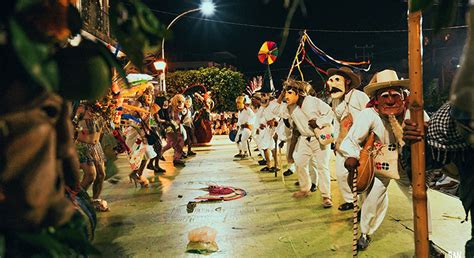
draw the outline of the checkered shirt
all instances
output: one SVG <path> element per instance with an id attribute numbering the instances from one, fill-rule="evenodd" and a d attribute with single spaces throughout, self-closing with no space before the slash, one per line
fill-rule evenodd
<path id="1" fill-rule="evenodd" d="M 450 115 L 451 106 L 449 103 L 445 103 L 439 110 L 434 113 L 430 120 L 430 123 L 428 127 L 427 140 L 428 144 L 434 148 L 446 151 L 463 151 L 469 148 L 469 144 L 467 144 L 464 138 L 460 136 L 456 129 L 456 126 L 454 120 Z"/>

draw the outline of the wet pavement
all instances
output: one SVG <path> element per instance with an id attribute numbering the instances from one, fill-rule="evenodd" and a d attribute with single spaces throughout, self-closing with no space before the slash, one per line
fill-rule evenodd
<path id="1" fill-rule="evenodd" d="M 295 200 L 291 194 L 298 190 L 294 183 L 297 179 L 295 174 L 282 180 L 281 173 L 275 178 L 273 173 L 259 172 L 256 153 L 248 160 L 235 160 L 236 146 L 225 136 L 214 137 L 211 144 L 193 149 L 198 155 L 187 159 L 186 167 L 177 170 L 172 167 L 172 151 L 165 154 L 167 162 L 160 162 L 167 172 L 156 176 L 149 170 L 144 171 L 152 183 L 149 188 L 137 188 L 128 181 L 129 166 L 125 156 L 121 156 L 117 162 L 120 180 L 115 184 L 105 182 L 102 197 L 107 201 L 112 211 L 98 214 L 98 224 L 94 244 L 102 253 L 103 257 L 194 257 L 199 255 L 186 253 L 187 233 L 194 228 L 209 226 L 217 230 L 218 252 L 210 255 L 214 257 L 350 257 L 352 245 L 352 211 L 340 212 L 336 207 L 342 202 L 334 175 L 331 184 L 334 207 L 327 209 L 322 208 L 319 190 L 304 200 Z M 367 250 L 359 253 L 359 257 L 414 257 L 414 246 L 411 203 L 393 182 L 389 188 L 389 209 L 385 220 L 379 229 L 372 237 L 373 241 Z M 433 231 L 432 239 L 444 250 L 455 254 L 462 250 L 470 231 L 470 223 L 459 223 L 465 216 L 458 199 L 430 190 Z M 248 195 L 240 199 L 223 202 L 199 203 L 191 210 L 187 203 L 204 194 L 201 189 L 210 183 L 239 187 L 247 191 Z M 330 170 L 334 174 L 334 163 Z"/>

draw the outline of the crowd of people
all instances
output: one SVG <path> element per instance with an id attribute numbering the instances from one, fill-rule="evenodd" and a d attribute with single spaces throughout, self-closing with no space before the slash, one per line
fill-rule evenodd
<path id="1" fill-rule="evenodd" d="M 152 82 L 152 77 L 145 74 L 130 74 L 127 78 L 132 87 L 122 89 L 115 84 L 111 89 L 108 95 L 99 101 L 84 101 L 75 104 L 73 124 L 75 125 L 75 142 L 79 157 L 80 166 L 83 171 L 81 186 L 86 192 L 92 184 L 92 193 L 93 203 L 97 211 L 108 211 L 109 208 L 106 201 L 100 198 L 103 184 L 106 177 L 110 177 L 114 166 L 113 161 L 117 159 L 117 155 L 123 153 L 127 155 L 130 166 L 129 178 L 136 186 L 148 187 L 149 183 L 148 179 L 143 175 L 145 168 L 151 170 L 157 174 L 167 172 L 159 164 L 165 161 L 163 154 L 170 149 L 174 150 L 172 162 L 175 167 L 184 167 L 186 159 L 197 154 L 191 150 L 196 140 L 195 124 L 201 125 L 202 119 L 206 119 L 204 113 L 209 113 L 211 108 L 209 96 L 196 93 L 189 95 L 176 94 L 170 98 L 158 95 Z M 199 100 L 196 104 L 201 107 L 199 112 L 194 111 L 193 99 Z"/>
<path id="2" fill-rule="evenodd" d="M 427 164 L 436 165 L 445 169 L 455 164 L 462 187 L 467 188 L 462 178 L 470 178 L 466 173 L 473 160 L 467 155 L 472 148 L 463 138 L 462 127 L 455 127 L 460 122 L 448 111 L 449 103 L 430 117 L 424 112 L 424 122 L 428 132 L 422 132 L 419 125 L 411 121 L 408 107 L 409 91 L 409 80 L 400 79 L 394 70 L 385 70 L 377 73 L 362 91 L 358 89 L 361 85 L 360 77 L 347 67 L 328 69 L 327 89 L 331 98 L 326 102 L 315 96 L 312 86 L 308 82 L 290 79 L 284 82 L 282 91 L 276 95 L 270 76 L 265 76 L 262 88 L 250 95 L 241 95 L 236 100 L 237 113 L 211 113 L 212 105 L 208 94 L 175 95 L 168 99 L 157 94 L 149 76 L 135 74 L 129 78 L 132 88 L 121 89 L 115 85 L 102 101 L 78 103 L 75 107 L 73 122 L 76 128 L 75 140 L 83 173 L 81 188 L 87 190 L 91 185 L 94 207 L 99 211 L 109 211 L 108 203 L 100 198 L 103 183 L 111 169 L 111 163 L 119 153 L 126 153 L 130 166 L 129 178 L 136 186 L 147 187 L 150 183 L 143 175 L 145 167 L 157 173 L 167 172 L 160 165 L 164 153 L 172 148 L 174 152 L 172 162 L 175 167 L 184 167 L 186 158 L 196 155 L 192 147 L 199 135 L 197 131 L 215 134 L 227 134 L 237 144 L 238 153 L 233 157 L 239 160 L 248 159 L 251 151 L 250 141 L 254 141 L 262 159 L 257 162 L 263 166 L 259 171 L 277 174 L 282 167 L 279 149 L 286 148 L 287 170 L 283 172 L 283 176 L 297 175 L 299 190 L 292 195 L 296 198 L 304 198 L 319 190 L 322 198 L 321 206 L 330 209 L 333 205 L 329 166 L 331 155 L 335 156 L 337 182 L 343 199 L 337 209 L 342 212 L 353 210 L 360 202 L 360 237 L 357 242 L 358 250 L 366 250 L 388 211 L 388 185 L 394 179 L 407 197 L 411 199 L 411 186 L 410 145 L 427 137 L 427 141 L 432 147 L 432 155 L 427 155 Z M 460 196 L 467 213 L 472 212 L 472 192 L 464 191 Z M 355 174 L 369 181 L 362 183 L 353 178 Z M 194 110 L 193 100 L 197 100 L 199 106 L 198 113 Z M 451 118 L 450 128 L 443 122 Z M 360 192 L 359 198 L 353 192 Z"/>
<path id="3" fill-rule="evenodd" d="M 223 112 L 221 113 L 215 113 L 211 114 L 212 132 L 213 135 L 228 135 L 231 130 L 235 129 L 237 121 L 237 117 L 235 112 Z"/>
<path id="4" fill-rule="evenodd" d="M 322 199 L 322 206 L 329 209 L 332 205 L 329 165 L 331 155 L 335 155 L 337 182 L 344 201 L 338 205 L 338 210 L 342 212 L 354 209 L 356 203 L 360 203 L 360 236 L 357 242 L 357 250 L 363 250 L 368 247 L 373 236 L 382 223 L 388 209 L 388 185 L 394 179 L 408 199 L 412 197 L 411 174 L 411 150 L 410 145 L 426 139 L 428 144 L 426 162 L 428 168 L 454 166 L 461 183 L 460 187 L 466 187 L 464 193 L 460 196 L 467 214 L 472 211 L 473 194 L 468 185 L 472 180 L 468 167 L 474 165 L 468 153 L 473 148 L 466 140 L 468 119 L 446 112 L 449 102 L 430 118 L 424 111 L 424 127 L 412 121 L 408 107 L 410 95 L 408 79 L 400 79 L 394 70 L 384 70 L 375 74 L 362 91 L 358 89 L 361 85 L 360 77 L 347 67 L 328 69 L 327 89 L 331 98 L 326 102 L 314 96 L 311 85 L 307 82 L 290 79 L 284 82 L 281 94 L 276 94 L 271 79 L 266 75 L 261 89 L 249 95 L 243 94 L 236 99 L 238 114 L 236 128 L 229 134 L 234 135 L 238 153 L 233 157 L 242 160 L 248 158 L 250 152 L 249 141 L 254 141 L 262 158 L 258 163 L 264 167 L 259 171 L 277 174 L 281 167 L 277 149 L 286 148 L 286 158 L 289 169 L 283 172 L 283 177 L 297 173 L 299 190 L 292 195 L 296 198 L 303 198 L 320 189 Z M 472 240 L 466 244 L 466 254 L 473 253 Z M 359 196 L 355 198 L 354 192 L 360 192 Z M 444 175 L 446 179 L 453 175 Z M 426 132 L 419 128 L 427 128 Z"/>

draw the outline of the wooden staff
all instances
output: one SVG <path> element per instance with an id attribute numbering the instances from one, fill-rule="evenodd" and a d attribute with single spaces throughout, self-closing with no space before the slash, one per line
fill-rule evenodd
<path id="1" fill-rule="evenodd" d="M 429 257 L 428 225 L 427 216 L 427 201 L 425 177 L 425 145 L 424 141 L 420 141 L 411 145 L 411 156 L 412 176 L 413 198 L 415 246 L 415 257 Z M 408 45 L 410 92 L 410 108 L 411 120 L 417 124 L 419 129 L 424 133 L 423 104 L 422 56 L 421 33 L 422 35 L 421 16 L 421 11 L 413 12 L 409 11 L 408 18 Z M 413 0 L 409 0 L 409 10 L 412 3 Z"/>

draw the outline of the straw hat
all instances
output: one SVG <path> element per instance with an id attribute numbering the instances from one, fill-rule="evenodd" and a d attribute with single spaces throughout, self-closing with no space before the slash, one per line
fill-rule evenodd
<path id="1" fill-rule="evenodd" d="M 349 88 L 355 88 L 359 86 L 361 82 L 361 80 L 359 76 L 353 72 L 350 68 L 346 67 L 340 67 L 339 69 L 333 68 L 328 69 L 327 72 L 328 77 L 331 77 L 332 75 L 339 74 L 343 74 L 350 78 L 351 79 L 351 83 L 349 84 Z"/>
<path id="2" fill-rule="evenodd" d="M 388 69 L 377 73 L 373 76 L 368 85 L 364 87 L 364 91 L 369 97 L 373 97 L 376 91 L 386 88 L 399 86 L 400 87 L 404 88 L 409 89 L 409 79 L 400 80 L 397 75 L 397 73 L 393 70 L 388 70 Z"/>

